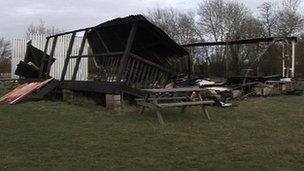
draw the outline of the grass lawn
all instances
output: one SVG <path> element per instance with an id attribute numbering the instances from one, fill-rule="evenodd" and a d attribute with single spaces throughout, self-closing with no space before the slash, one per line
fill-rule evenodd
<path id="1" fill-rule="evenodd" d="M 179 109 L 164 110 L 164 118 L 167 123 L 167 126 L 160 126 L 154 113 L 148 112 L 139 116 L 138 112 L 122 113 L 105 111 L 104 109 L 73 105 L 62 102 L 54 102 L 46 101 L 21 103 L 13 106 L 0 106 L 0 170 L 5 169 L 76 169 L 137 170 L 187 170 L 191 169 L 204 170 L 304 170 L 304 97 L 292 96 L 281 96 L 283 97 L 255 98 L 242 102 L 239 107 L 226 109 L 216 108 L 208 108 L 213 120 L 207 121 L 198 108 L 187 109 L 186 114 L 181 114 Z"/>

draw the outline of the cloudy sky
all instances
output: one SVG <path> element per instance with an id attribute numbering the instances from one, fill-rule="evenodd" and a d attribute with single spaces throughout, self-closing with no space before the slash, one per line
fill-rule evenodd
<path id="1" fill-rule="evenodd" d="M 150 9 L 157 7 L 171 7 L 186 11 L 188 10 L 192 11 L 197 9 L 197 4 L 203 0 L 0 0 L 0 36 L 3 36 L 8 39 L 22 37 L 25 33 L 26 26 L 30 24 L 38 24 L 40 19 L 46 22 L 46 25 L 51 25 L 66 30 L 70 30 L 89 26 L 93 26 L 112 18 L 124 16 L 132 14 L 146 13 Z M 253 12 L 264 0 L 237 0 L 248 6 Z"/>

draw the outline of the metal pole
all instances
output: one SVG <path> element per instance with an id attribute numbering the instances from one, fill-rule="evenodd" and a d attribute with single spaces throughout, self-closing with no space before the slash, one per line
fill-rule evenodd
<path id="1" fill-rule="evenodd" d="M 292 64 L 291 69 L 291 77 L 294 78 L 295 76 L 295 51 L 296 45 L 295 41 L 292 41 L 292 56 L 291 54 L 292 62 L 291 66 Z"/>
<path id="2" fill-rule="evenodd" d="M 282 76 L 285 77 L 286 77 L 286 71 L 285 73 L 286 69 L 285 56 L 285 45 L 283 42 L 282 47 Z"/>

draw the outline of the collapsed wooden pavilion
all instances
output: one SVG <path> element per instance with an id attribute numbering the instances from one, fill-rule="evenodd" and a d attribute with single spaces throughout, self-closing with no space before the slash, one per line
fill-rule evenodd
<path id="1" fill-rule="evenodd" d="M 160 29 L 151 23 L 141 15 L 136 15 L 123 18 L 118 18 L 101 24 L 96 26 L 58 34 L 47 37 L 44 53 L 42 60 L 48 62 L 41 62 L 40 71 L 40 79 L 49 75 L 52 62 L 55 58 L 54 53 L 56 49 L 56 44 L 59 36 L 70 36 L 70 42 L 66 54 L 65 62 L 63 68 L 60 83 L 60 88 L 77 91 L 84 91 L 104 93 L 119 93 L 123 92 L 138 96 L 142 95 L 141 89 L 152 88 L 158 87 L 163 88 L 169 79 L 174 81 L 179 73 L 189 73 L 191 68 L 188 52 L 174 41 Z M 96 67 L 96 72 L 97 78 L 90 81 L 77 81 L 76 76 L 79 69 L 79 64 L 82 58 L 92 58 Z M 80 34 L 84 34 L 78 55 L 72 57 L 71 53 L 75 37 Z M 72 59 L 76 60 L 76 64 L 74 70 L 72 78 L 69 80 L 66 79 L 66 72 L 69 64 Z M 84 56 L 85 45 L 87 41 L 92 52 Z M 47 47 L 51 44 L 51 48 L 49 53 Z"/>

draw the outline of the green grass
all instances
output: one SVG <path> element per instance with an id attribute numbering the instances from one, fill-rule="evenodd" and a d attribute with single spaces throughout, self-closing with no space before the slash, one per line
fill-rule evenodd
<path id="1" fill-rule="evenodd" d="M 150 170 L 304 170 L 304 97 L 290 96 L 281 96 L 283 97 L 257 98 L 242 102 L 239 107 L 224 109 L 214 107 L 208 108 L 212 118 L 211 122 L 207 121 L 198 108 L 187 109 L 186 114 L 181 114 L 179 109 L 163 110 L 166 126 L 160 126 L 154 113 L 148 111 L 143 115 L 133 112 L 128 113 L 108 112 L 103 109 L 73 105 L 62 102 L 54 102 L 46 101 L 21 103 L 13 106 L 0 106 L 0 170 L 5 169 L 58 169 L 62 170 L 71 169 L 141 170 L 145 169 Z"/>

